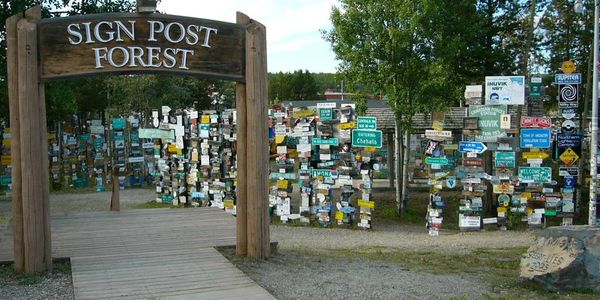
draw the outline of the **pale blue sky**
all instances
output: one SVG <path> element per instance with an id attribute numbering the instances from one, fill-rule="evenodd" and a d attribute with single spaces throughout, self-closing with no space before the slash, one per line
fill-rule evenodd
<path id="1" fill-rule="evenodd" d="M 225 0 L 209 1 L 187 0 L 162 0 L 158 8 L 162 12 L 169 14 L 187 16 L 231 22 L 235 22 L 236 11 L 239 11 L 264 24 L 267 28 L 268 72 L 288 72 L 300 69 L 306 69 L 313 73 L 326 72 L 334 72 L 338 64 L 328 42 L 323 40 L 320 30 L 331 28 L 329 17 L 332 6 L 336 4 L 337 0 Z"/>

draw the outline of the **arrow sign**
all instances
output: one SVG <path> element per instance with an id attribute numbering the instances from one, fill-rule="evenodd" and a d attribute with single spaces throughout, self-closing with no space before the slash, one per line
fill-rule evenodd
<path id="1" fill-rule="evenodd" d="M 459 147 L 459 151 L 463 153 L 468 152 L 474 152 L 480 154 L 486 151 L 487 149 L 486 145 L 481 142 L 468 142 L 461 141 Z"/>

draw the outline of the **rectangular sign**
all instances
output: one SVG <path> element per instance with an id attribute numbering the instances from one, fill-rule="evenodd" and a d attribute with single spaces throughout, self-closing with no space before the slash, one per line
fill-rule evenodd
<path id="1" fill-rule="evenodd" d="M 461 161 L 463 161 L 463 166 L 478 167 L 482 167 L 483 165 L 483 161 L 482 159 L 474 158 L 465 158 Z"/>
<path id="2" fill-rule="evenodd" d="M 318 108 L 319 110 L 319 116 L 320 120 L 325 121 L 331 121 L 333 118 L 333 109 L 331 108 Z"/>
<path id="3" fill-rule="evenodd" d="M 528 129 L 521 129 L 521 137 L 520 144 L 521 148 L 549 148 L 551 141 L 551 129 L 538 129 L 530 128 Z"/>
<path id="4" fill-rule="evenodd" d="M 566 84 L 564 85 L 559 85 L 558 100 L 559 104 L 559 108 L 563 109 L 570 108 L 578 108 L 578 100 L 579 86 L 572 84 Z"/>
<path id="5" fill-rule="evenodd" d="M 373 129 L 373 130 L 377 129 L 377 118 L 375 117 L 365 117 L 359 116 L 357 119 L 357 129 Z"/>
<path id="6" fill-rule="evenodd" d="M 552 169 L 549 167 L 520 167 L 518 171 L 518 175 L 520 182 L 525 183 L 550 183 L 552 178 Z"/>
<path id="7" fill-rule="evenodd" d="M 425 130 L 425 131 L 425 137 L 429 139 L 436 140 L 436 139 L 440 140 L 444 140 L 451 139 L 452 137 L 452 132 L 450 131 L 427 130 Z"/>
<path id="8" fill-rule="evenodd" d="M 356 129 L 352 131 L 352 147 L 369 147 L 382 148 L 382 131 L 376 130 Z"/>
<path id="9" fill-rule="evenodd" d="M 505 105 L 525 105 L 525 80 L 524 76 L 485 76 L 485 103 L 489 105 L 496 105 L 500 104 Z"/>
<path id="10" fill-rule="evenodd" d="M 171 140 L 175 138 L 174 130 L 152 129 L 141 128 L 140 130 L 139 128 L 139 138 L 158 139 L 171 139 Z"/>
<path id="11" fill-rule="evenodd" d="M 506 168 L 514 168 L 516 165 L 515 152 L 496 152 L 495 159 L 495 167 L 497 168 L 501 167 Z"/>
<path id="12" fill-rule="evenodd" d="M 520 122 L 520 126 L 523 128 L 548 128 L 552 127 L 552 123 L 550 118 L 542 117 L 532 117 L 522 116 Z"/>
<path id="13" fill-rule="evenodd" d="M 324 103 L 317 103 L 317 108 L 332 108 L 332 109 L 337 107 L 337 104 L 334 102 L 328 102 Z"/>
<path id="14" fill-rule="evenodd" d="M 436 157 L 438 158 L 430 157 L 426 157 L 425 162 L 427 164 L 447 165 L 448 165 L 449 161 L 447 158 L 443 157 Z"/>
<path id="15" fill-rule="evenodd" d="M 482 142 L 497 142 L 498 138 L 505 137 L 507 136 L 505 130 L 501 129 L 500 119 L 503 114 L 506 114 L 507 109 L 507 105 L 484 105 L 480 106 L 469 106 L 469 117 L 478 117 L 478 127 L 480 131 L 479 135 L 475 136 L 475 140 Z"/>
<path id="16" fill-rule="evenodd" d="M 582 82 L 582 77 L 581 73 L 574 73 L 570 74 L 556 74 L 555 77 L 555 84 L 561 85 L 566 84 L 581 84 Z"/>
<path id="17" fill-rule="evenodd" d="M 338 176 L 338 172 L 336 170 L 320 169 L 311 169 L 310 171 L 310 175 L 313 177 L 322 176 L 328 178 L 335 178 Z"/>
<path id="18" fill-rule="evenodd" d="M 336 146 L 339 145 L 339 141 L 338 138 L 332 138 L 328 139 L 315 137 L 312 140 L 312 144 L 315 145 L 332 145 Z"/>
<path id="19" fill-rule="evenodd" d="M 207 75 L 237 81 L 243 81 L 245 77 L 245 25 L 202 19 L 155 14 L 139 14 L 117 13 L 113 14 L 83 15 L 70 17 L 48 18 L 37 21 L 38 27 L 39 51 L 42 79 L 46 79 L 102 73 L 129 73 L 133 71 L 146 72 L 166 72 L 193 75 Z"/>

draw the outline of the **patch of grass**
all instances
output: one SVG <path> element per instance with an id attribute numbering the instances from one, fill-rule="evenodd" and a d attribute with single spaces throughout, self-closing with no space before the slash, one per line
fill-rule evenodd
<path id="1" fill-rule="evenodd" d="M 0 216 L 0 225 L 2 225 L 10 223 L 12 219 L 12 216 L 8 215 L 6 216 Z"/>
<path id="2" fill-rule="evenodd" d="M 161 203 L 154 201 L 150 201 L 145 203 L 137 204 L 131 207 L 133 209 L 146 209 L 165 208 L 181 208 L 184 206 L 182 205 L 174 206 L 174 205 L 167 203 Z"/>

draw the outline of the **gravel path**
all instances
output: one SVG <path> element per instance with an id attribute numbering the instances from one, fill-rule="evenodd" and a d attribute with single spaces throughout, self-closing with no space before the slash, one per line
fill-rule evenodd
<path id="1" fill-rule="evenodd" d="M 445 275 L 435 275 L 423 272 L 418 272 L 407 270 L 400 265 L 374 261 L 366 261 L 354 258 L 346 260 L 316 257 L 283 252 L 265 262 L 249 262 L 237 264 L 239 268 L 279 299 L 449 299 L 455 297 L 466 297 L 470 299 L 482 298 L 482 292 L 489 290 L 489 285 L 480 281 L 476 278 L 467 276 Z"/>

